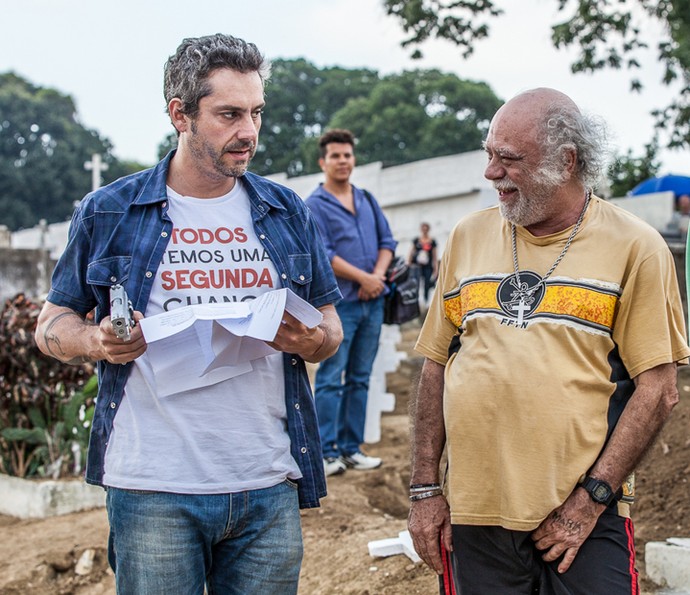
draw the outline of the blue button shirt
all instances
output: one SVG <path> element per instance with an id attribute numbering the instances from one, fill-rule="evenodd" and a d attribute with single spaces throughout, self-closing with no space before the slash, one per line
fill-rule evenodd
<path id="1" fill-rule="evenodd" d="M 360 188 L 352 186 L 354 200 L 355 214 L 348 210 L 330 193 L 321 184 L 305 201 L 314 215 L 323 238 L 329 260 L 337 255 L 356 267 L 369 273 L 373 272 L 380 249 L 388 249 L 395 253 L 397 244 L 392 235 L 389 224 L 378 203 L 371 196 L 371 200 Z M 358 301 L 359 283 L 338 277 L 337 281 L 344 301 Z"/>
<path id="2" fill-rule="evenodd" d="M 145 312 L 158 266 L 161 261 L 172 232 L 172 222 L 167 214 L 166 179 L 172 152 L 155 167 L 118 180 L 88 195 L 81 201 L 72 218 L 67 246 L 55 269 L 47 301 L 85 314 L 95 309 L 97 323 L 109 314 L 109 287 L 116 282 L 124 285 L 135 310 Z M 255 231 L 278 271 L 282 284 L 317 308 L 339 301 L 340 297 L 335 278 L 312 217 L 300 198 L 290 190 L 266 179 L 247 173 L 242 178 L 249 196 Z M 288 431 L 291 441 L 291 453 L 304 476 L 298 482 L 301 507 L 317 507 L 326 490 L 318 427 L 313 399 L 304 361 L 298 355 L 284 353 L 284 374 Z M 89 444 L 86 477 L 88 483 L 102 485 L 105 451 L 131 366 L 98 361 L 99 389 Z"/>

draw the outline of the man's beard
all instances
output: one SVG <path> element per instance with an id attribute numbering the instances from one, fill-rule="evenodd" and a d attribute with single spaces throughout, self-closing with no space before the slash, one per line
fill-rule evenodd
<path id="1" fill-rule="evenodd" d="M 245 173 L 251 160 L 256 152 L 256 148 L 254 142 L 236 142 L 225 146 L 220 154 L 214 151 L 209 153 L 213 160 L 214 169 L 220 174 L 227 177 L 240 177 Z M 230 166 L 222 160 L 223 154 L 227 152 L 246 150 L 248 148 L 250 152 L 246 160 L 242 163 L 233 162 Z"/>
<path id="2" fill-rule="evenodd" d="M 532 192 L 528 195 L 523 194 L 521 190 L 517 189 L 518 195 L 517 199 L 510 204 L 503 202 L 499 202 L 499 209 L 502 216 L 508 221 L 516 225 L 524 227 L 543 221 L 546 215 L 546 206 L 539 194 Z M 496 186 L 497 190 L 501 190 L 500 186 Z"/>
<path id="3" fill-rule="evenodd" d="M 241 177 L 246 171 L 248 166 L 256 151 L 255 143 L 250 141 L 236 141 L 228 144 L 219 152 L 204 138 L 199 138 L 196 125 L 192 121 L 191 130 L 191 136 L 189 144 L 190 152 L 199 162 L 203 162 L 204 158 L 210 158 L 215 172 L 221 177 Z M 239 163 L 235 162 L 229 165 L 223 160 L 223 155 L 228 152 L 245 150 L 249 148 L 249 153 L 247 159 L 243 162 Z"/>
<path id="4" fill-rule="evenodd" d="M 551 211 L 551 205 L 554 193 L 564 180 L 563 172 L 558 169 L 554 164 L 543 163 L 529 181 L 529 193 L 524 193 L 522 189 L 515 186 L 508 180 L 501 180 L 494 182 L 494 187 L 497 191 L 516 189 L 518 193 L 517 199 L 510 204 L 499 201 L 499 209 L 502 216 L 508 221 L 516 225 L 527 227 L 546 220 Z"/>

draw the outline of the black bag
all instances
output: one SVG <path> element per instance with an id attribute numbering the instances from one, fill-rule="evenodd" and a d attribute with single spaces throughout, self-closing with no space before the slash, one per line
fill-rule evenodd
<path id="1" fill-rule="evenodd" d="M 409 277 L 410 271 L 409 267 L 403 258 L 399 256 L 394 256 L 386 271 L 386 284 L 390 285 L 394 283 L 400 283 L 406 281 Z"/>
<path id="2" fill-rule="evenodd" d="M 401 257 L 394 257 L 386 273 L 386 281 L 389 291 L 384 300 L 384 324 L 401 324 L 415 319 L 420 315 L 419 302 L 419 287 L 418 280 L 414 275 L 410 276 L 409 267 Z"/>
<path id="3" fill-rule="evenodd" d="M 389 291 L 384 300 L 384 324 L 401 324 L 412 320 L 420 316 L 419 301 L 419 283 L 415 275 L 410 276 L 410 270 L 405 260 L 399 256 L 394 256 L 386 272 L 386 281 Z M 374 210 L 374 199 L 367 190 L 362 190 Z M 381 236 L 377 226 L 377 235 Z"/>

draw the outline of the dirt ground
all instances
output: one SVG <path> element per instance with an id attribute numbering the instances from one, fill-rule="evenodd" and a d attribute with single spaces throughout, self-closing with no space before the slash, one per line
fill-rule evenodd
<path id="1" fill-rule="evenodd" d="M 388 390 L 397 395 L 395 410 L 382 418 L 382 442 L 368 447 L 369 454 L 384 457 L 384 466 L 368 473 L 354 471 L 329 479 L 329 494 L 320 509 L 304 511 L 302 517 L 305 542 L 305 553 L 299 595 L 327 595 L 336 594 L 365 595 L 432 594 L 438 592 L 436 576 L 421 564 L 416 565 L 403 555 L 374 559 L 368 555 L 368 541 L 395 537 L 406 528 L 407 503 L 406 490 L 409 481 L 407 404 L 409 387 L 420 366 L 420 359 L 413 356 L 402 363 L 397 372 L 388 376 Z M 111 595 L 115 593 L 113 577 L 106 560 L 107 523 L 104 511 L 100 509 L 41 520 L 21 520 L 0 516 L 0 595 L 68 595 Z M 683 368 L 679 376 L 680 403 L 637 474 L 638 499 L 634 509 L 638 563 L 646 592 L 654 592 L 654 585 L 644 579 L 644 543 L 674 536 L 690 537 L 690 500 L 687 496 L 690 470 L 690 370 Z M 413 324 L 403 327 L 403 343 L 398 349 L 409 350 L 417 331 Z M 95 554 L 90 572 L 77 563 L 89 549 Z"/>

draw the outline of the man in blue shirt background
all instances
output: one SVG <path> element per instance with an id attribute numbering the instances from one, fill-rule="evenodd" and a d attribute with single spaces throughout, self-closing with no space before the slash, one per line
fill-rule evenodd
<path id="1" fill-rule="evenodd" d="M 366 456 L 359 448 L 363 441 L 369 378 L 377 351 L 384 310 L 385 273 L 394 255 L 397 243 L 393 238 L 389 225 L 380 207 L 371 194 L 350 184 L 350 179 L 355 163 L 353 134 L 349 130 L 334 129 L 325 133 L 319 140 L 319 164 L 326 178 L 306 201 L 317 222 L 343 298 L 336 308 L 342 322 L 344 339 L 336 353 L 322 362 L 316 374 L 315 394 L 326 476 L 344 473 L 347 468 L 365 470 L 380 467 L 381 458 Z"/>

